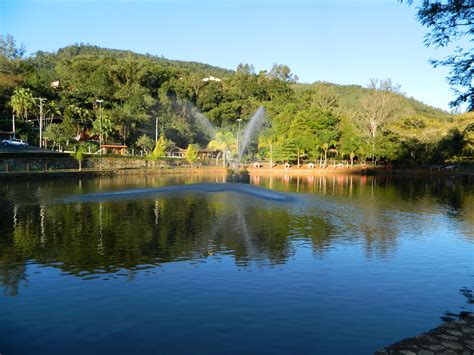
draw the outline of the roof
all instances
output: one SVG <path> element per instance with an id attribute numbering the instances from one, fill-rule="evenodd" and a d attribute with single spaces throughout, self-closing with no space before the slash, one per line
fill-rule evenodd
<path id="1" fill-rule="evenodd" d="M 125 145 L 101 145 L 102 148 L 129 148 Z"/>

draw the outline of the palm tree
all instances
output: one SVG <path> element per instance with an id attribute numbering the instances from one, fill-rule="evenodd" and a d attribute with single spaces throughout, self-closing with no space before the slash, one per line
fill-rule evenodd
<path id="1" fill-rule="evenodd" d="M 11 105 L 14 113 L 26 121 L 28 116 L 28 113 L 34 104 L 34 97 L 29 89 L 20 88 L 20 89 L 15 90 L 14 94 L 11 98 Z"/>
<path id="2" fill-rule="evenodd" d="M 259 137 L 258 148 L 261 149 L 269 148 L 270 158 L 270 168 L 274 167 L 273 166 L 273 144 L 276 140 L 276 136 L 275 131 L 271 128 L 267 128 L 261 133 Z"/>
<path id="3" fill-rule="evenodd" d="M 328 130 L 324 130 L 320 132 L 319 137 L 322 144 L 320 146 L 323 151 L 324 155 L 324 162 L 323 166 L 326 167 L 327 165 L 327 155 L 329 148 L 336 145 L 336 141 L 334 136 L 334 132 L 332 132 Z"/>
<path id="4" fill-rule="evenodd" d="M 235 148 L 235 144 L 236 140 L 234 134 L 229 131 L 220 131 L 216 133 L 214 140 L 210 141 L 208 145 L 208 149 L 215 151 L 220 150 L 223 155 L 223 166 L 226 167 L 227 165 L 227 153 L 231 148 Z M 219 155 L 218 155 L 216 160 L 216 164 L 218 163 Z"/>
<path id="5" fill-rule="evenodd" d="M 74 159 L 78 161 L 79 167 L 79 171 L 83 170 L 82 169 L 82 161 L 86 152 L 86 150 L 85 146 L 81 145 L 75 152 L 71 153 L 71 155 Z"/>

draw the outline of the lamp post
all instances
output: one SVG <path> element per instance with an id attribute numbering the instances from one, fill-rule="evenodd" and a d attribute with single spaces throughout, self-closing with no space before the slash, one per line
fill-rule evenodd
<path id="1" fill-rule="evenodd" d="M 41 149 L 42 145 L 42 140 L 43 122 L 43 102 L 47 99 L 43 98 L 38 98 L 39 102 L 40 111 L 39 124 L 39 146 Z"/>
<path id="2" fill-rule="evenodd" d="M 96 102 L 98 103 L 99 107 L 99 113 L 100 125 L 99 144 L 99 150 L 100 158 L 99 167 L 101 171 L 102 169 L 102 104 L 103 100 L 99 99 L 97 99 Z"/>
<path id="3" fill-rule="evenodd" d="M 238 161 L 240 165 L 241 154 L 240 151 L 240 135 L 241 123 L 242 119 L 238 118 L 240 119 L 237 119 L 238 124 L 237 141 Z"/>
<path id="4" fill-rule="evenodd" d="M 12 117 L 12 124 L 13 138 L 16 138 L 16 134 L 15 119 L 15 115 L 13 112 Z"/>

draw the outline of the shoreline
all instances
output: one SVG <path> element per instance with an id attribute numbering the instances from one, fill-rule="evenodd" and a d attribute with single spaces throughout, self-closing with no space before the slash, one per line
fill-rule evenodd
<path id="1" fill-rule="evenodd" d="M 474 353 L 474 314 L 466 312 L 460 314 L 458 319 L 445 322 L 433 329 L 427 332 L 414 337 L 407 338 L 376 351 L 375 355 L 415 354 L 470 354 Z"/>
<path id="2" fill-rule="evenodd" d="M 158 167 L 138 168 L 122 168 L 114 169 L 110 168 L 101 170 L 96 168 L 84 168 L 80 171 L 76 169 L 38 170 L 0 172 L 0 179 L 11 180 L 9 179 L 48 178 L 79 176 L 106 176 L 129 175 L 162 175 L 185 174 L 199 175 L 204 174 L 227 174 L 227 169 L 220 166 L 198 166 L 194 167 L 186 166 L 173 167 L 169 166 L 156 166 Z M 333 168 L 321 169 L 317 168 L 313 169 L 304 168 L 286 169 L 281 167 L 269 168 L 259 168 L 249 167 L 247 170 L 251 176 L 267 175 L 282 176 L 296 176 L 345 175 L 368 176 L 417 176 L 430 177 L 434 176 L 441 177 L 467 177 L 474 176 L 474 173 L 463 171 L 429 170 L 427 169 L 397 169 L 389 170 L 382 168 L 347 168 L 331 169 Z"/>

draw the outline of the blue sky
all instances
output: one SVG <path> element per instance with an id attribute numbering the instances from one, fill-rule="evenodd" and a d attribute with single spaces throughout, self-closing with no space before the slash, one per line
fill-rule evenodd
<path id="1" fill-rule="evenodd" d="M 0 33 L 11 33 L 19 43 L 25 43 L 29 55 L 38 50 L 54 51 L 69 44 L 84 42 L 110 48 L 127 49 L 142 53 L 149 53 L 173 59 L 198 61 L 232 69 L 242 62 L 252 63 L 257 70 L 270 69 L 273 63 L 287 64 L 299 77 L 301 82 L 327 81 L 342 84 L 366 85 L 371 78 L 390 78 L 401 86 L 403 92 L 433 106 L 446 109 L 453 95 L 445 79 L 448 71 L 444 68 L 433 68 L 427 61 L 431 58 L 442 58 L 449 52 L 445 49 L 427 48 L 423 46 L 423 36 L 428 31 L 417 22 L 414 8 L 393 0 L 273 0 L 162 0 L 0 0 Z"/>

